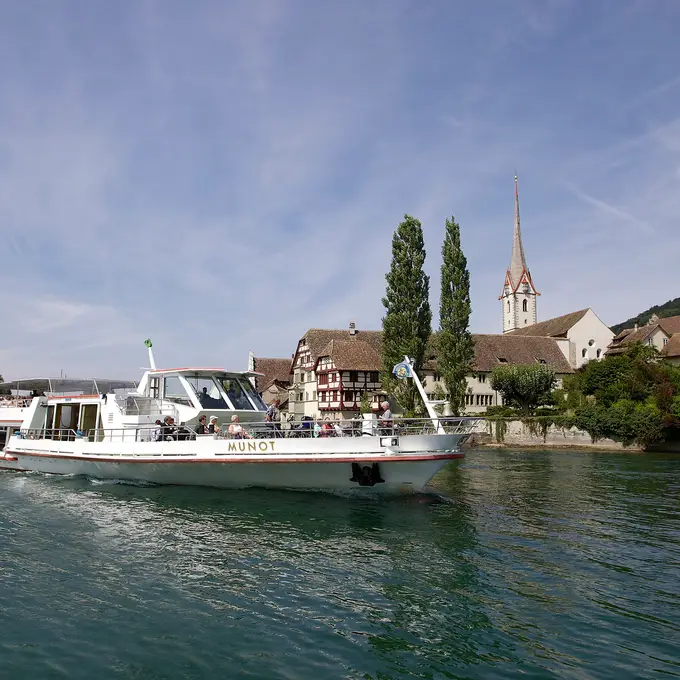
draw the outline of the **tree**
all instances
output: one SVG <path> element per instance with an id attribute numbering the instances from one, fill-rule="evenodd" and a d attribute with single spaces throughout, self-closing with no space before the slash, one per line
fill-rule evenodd
<path id="1" fill-rule="evenodd" d="M 440 332 L 438 336 L 439 349 L 437 367 L 444 379 L 448 391 L 452 414 L 459 415 L 464 406 L 467 387 L 466 375 L 470 372 L 474 358 L 474 346 L 472 337 L 469 331 L 469 321 L 471 312 L 470 289 L 470 278 L 466 259 L 461 248 L 459 226 L 453 217 L 446 220 L 446 232 L 442 252 L 440 314 Z"/>
<path id="2" fill-rule="evenodd" d="M 392 393 L 409 416 L 416 413 L 416 398 L 417 392 L 412 380 L 396 380 L 391 373 L 394 365 L 403 360 L 405 355 L 413 360 L 414 370 L 420 375 L 431 330 L 432 315 L 429 300 L 429 278 L 424 272 L 423 268 L 426 256 L 421 222 L 406 214 L 394 233 L 392 243 L 392 260 L 390 270 L 386 275 L 386 292 L 382 302 L 386 310 L 382 323 L 383 334 L 382 347 L 382 386 Z"/>
<path id="3" fill-rule="evenodd" d="M 658 353 L 653 347 L 638 344 L 632 346 L 625 354 L 609 356 L 598 362 L 590 362 L 580 369 L 575 376 L 582 392 L 590 400 L 575 410 L 574 421 L 576 426 L 587 431 L 593 439 L 610 438 L 628 445 L 635 443 L 643 447 L 676 439 L 680 436 L 680 368 L 660 360 Z"/>
<path id="4" fill-rule="evenodd" d="M 522 365 L 500 366 L 493 369 L 490 379 L 491 387 L 502 394 L 505 405 L 513 406 L 520 409 L 527 415 L 538 406 L 551 401 L 551 391 L 557 382 L 554 371 L 547 366 L 539 364 L 534 365 Z"/>
<path id="5" fill-rule="evenodd" d="M 371 397 L 368 391 L 364 391 L 361 398 L 360 405 L 360 414 L 367 414 L 372 412 L 372 402 Z"/>
<path id="6" fill-rule="evenodd" d="M 429 398 L 434 401 L 440 401 L 447 400 L 447 395 L 440 383 L 436 383 L 432 392 Z M 444 406 L 445 405 L 442 404 L 434 406 L 434 410 L 440 415 L 442 415 L 444 411 Z"/>

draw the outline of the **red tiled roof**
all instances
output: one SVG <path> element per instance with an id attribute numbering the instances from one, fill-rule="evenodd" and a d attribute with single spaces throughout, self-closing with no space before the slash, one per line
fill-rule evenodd
<path id="1" fill-rule="evenodd" d="M 661 355 L 669 358 L 680 357 L 680 332 L 678 332 L 673 334 L 661 351 Z"/>
<path id="2" fill-rule="evenodd" d="M 547 337 L 566 337 L 567 333 L 589 310 L 589 308 L 581 310 L 550 319 L 532 325 L 517 329 L 506 334 L 507 335 L 536 336 Z"/>
<path id="3" fill-rule="evenodd" d="M 341 340 L 333 339 L 327 345 L 319 354 L 319 358 L 326 356 L 330 357 L 334 364 L 336 369 L 340 370 L 369 371 L 380 371 L 382 366 L 382 361 L 380 353 L 372 346 L 368 342 L 361 340 Z"/>
<path id="4" fill-rule="evenodd" d="M 254 371 L 265 375 L 256 377 L 256 388 L 260 393 L 264 390 L 275 380 L 285 383 L 291 383 L 291 360 L 283 358 L 264 358 L 256 357 L 254 360 Z"/>

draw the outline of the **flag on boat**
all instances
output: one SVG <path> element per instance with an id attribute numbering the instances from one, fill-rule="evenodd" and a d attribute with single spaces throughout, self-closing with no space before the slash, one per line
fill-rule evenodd
<path id="1" fill-rule="evenodd" d="M 150 338 L 147 338 L 144 342 L 145 347 L 150 348 L 152 347 L 152 342 Z"/>
<path id="2" fill-rule="evenodd" d="M 392 372 L 398 379 L 413 378 L 413 372 L 411 367 L 409 363 L 405 362 L 400 362 L 394 366 Z"/>

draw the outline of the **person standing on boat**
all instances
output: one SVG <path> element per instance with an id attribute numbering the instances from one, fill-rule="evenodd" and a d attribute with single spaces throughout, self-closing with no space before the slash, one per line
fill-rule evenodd
<path id="1" fill-rule="evenodd" d="M 273 428 L 275 432 L 275 436 L 278 436 L 278 432 L 281 430 L 280 417 L 280 411 L 279 409 L 280 401 L 277 397 L 271 404 L 267 410 L 266 415 L 267 422 L 271 422 Z"/>
<path id="2" fill-rule="evenodd" d="M 380 425 L 382 429 L 382 435 L 388 435 L 392 433 L 393 425 L 393 415 L 390 409 L 388 401 L 384 401 L 380 404 L 383 411 L 380 417 Z"/>

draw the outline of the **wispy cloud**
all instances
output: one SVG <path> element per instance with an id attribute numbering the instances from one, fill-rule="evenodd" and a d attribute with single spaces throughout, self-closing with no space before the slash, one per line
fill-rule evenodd
<path id="1" fill-rule="evenodd" d="M 423 221 L 436 310 L 439 256 L 446 216 L 457 216 L 471 270 L 475 331 L 499 331 L 498 291 L 510 255 L 515 167 L 519 170 L 525 247 L 534 278 L 543 293 L 539 310 L 542 318 L 590 305 L 610 324 L 677 293 L 680 142 L 678 73 L 677 12 L 624 1 L 605 13 L 597 4 L 526 0 L 511 4 L 493 0 L 480 7 L 461 2 L 410 3 L 405 0 L 327 4 L 298 0 L 187 4 L 149 1 L 121 6 L 93 2 L 75 12 L 45 5 L 40 14 L 7 4 L 0 11 L 0 240 L 4 256 L 0 276 L 0 309 L 5 310 L 0 345 L 0 372 L 7 376 L 42 373 L 134 375 L 145 360 L 141 341 L 151 334 L 161 362 L 245 365 L 249 348 L 263 355 L 288 355 L 307 326 L 344 326 L 351 318 L 364 328 L 378 328 L 392 232 L 406 211 Z M 640 276 L 622 282 L 620 264 L 633 258 Z"/>

